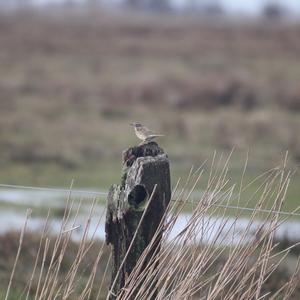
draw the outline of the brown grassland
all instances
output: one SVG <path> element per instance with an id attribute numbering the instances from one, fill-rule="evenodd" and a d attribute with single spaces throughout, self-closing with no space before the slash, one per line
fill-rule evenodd
<path id="1" fill-rule="evenodd" d="M 191 165 L 199 165 L 215 151 L 227 153 L 235 146 L 236 152 L 232 159 L 233 177 L 238 178 L 248 150 L 250 154 L 248 175 L 254 176 L 280 163 L 285 151 L 289 150 L 290 164 L 295 172 L 295 182 L 299 182 L 300 142 L 300 93 L 299 89 L 300 69 L 300 25 L 290 24 L 205 22 L 193 18 L 165 16 L 138 16 L 89 12 L 81 13 L 76 11 L 67 13 L 26 12 L 0 16 L 0 146 L 1 156 L 0 182 L 68 186 L 73 177 L 78 186 L 106 188 L 119 177 L 119 161 L 121 150 L 137 142 L 128 125 L 130 121 L 142 121 L 156 131 L 167 135 L 159 141 L 169 154 L 175 180 L 187 172 Z M 300 185 L 292 183 L 288 198 L 291 208 L 298 198 Z"/>
<path id="2" fill-rule="evenodd" d="M 179 177 L 185 177 L 192 165 L 196 168 L 212 156 L 215 150 L 226 157 L 235 148 L 228 165 L 228 182 L 239 182 L 247 159 L 247 169 L 243 177 L 245 186 L 263 172 L 277 166 L 281 166 L 285 153 L 289 152 L 287 166 L 292 172 L 285 203 L 277 199 L 281 209 L 288 211 L 299 207 L 300 183 L 300 25 L 288 23 L 204 21 L 188 16 L 121 14 L 117 12 L 93 11 L 75 11 L 0 13 L 0 183 L 68 187 L 74 178 L 76 187 L 107 189 L 110 184 L 119 182 L 122 150 L 138 142 L 128 124 L 132 121 L 141 121 L 157 132 L 167 135 L 158 141 L 170 157 L 173 186 Z M 212 299 L 254 299 L 256 290 L 274 295 L 276 289 L 284 285 L 291 273 L 287 266 L 277 268 L 281 255 L 273 242 L 273 231 L 271 227 L 253 245 L 229 248 L 214 248 L 213 245 L 183 247 L 179 242 L 174 249 L 166 247 L 170 260 L 166 259 L 160 270 L 166 284 L 162 286 L 162 298 L 172 292 L 183 297 L 187 295 L 199 299 L 200 295 L 210 295 Z M 72 300 L 98 293 L 99 281 L 103 277 L 105 290 L 99 299 L 105 298 L 109 278 L 103 275 L 109 255 L 106 247 L 96 239 L 88 252 L 89 240 L 82 246 L 64 236 L 60 238 L 56 254 L 53 250 L 56 236 L 48 239 L 44 235 L 40 253 L 37 259 L 40 236 L 26 233 L 16 273 L 12 286 L 10 300 L 18 299 L 23 292 L 32 297 L 36 292 L 41 270 L 43 252 L 45 271 L 50 275 L 42 283 L 46 290 L 44 297 L 60 293 L 59 286 Z M 0 236 L 0 297 L 4 297 L 18 245 L 16 232 Z M 254 207 L 260 197 L 251 197 L 260 186 L 255 182 L 239 197 L 232 197 L 231 202 Z M 206 166 L 196 191 L 206 190 L 210 172 Z M 195 212 L 194 225 L 207 213 L 206 207 L 200 205 Z M 283 289 L 287 297 L 294 287 L 299 295 L 299 285 L 292 281 Z M 264 216 L 254 213 L 253 217 L 263 219 L 269 226 L 277 216 Z M 30 288 L 26 290 L 35 260 L 38 264 Z M 210 214 L 229 215 L 233 212 L 212 210 Z M 140 279 L 133 276 L 127 283 L 131 287 Z M 294 268 L 297 258 L 291 255 L 289 262 Z M 264 207 L 269 208 L 274 204 L 271 196 Z M 156 276 L 148 269 L 149 283 Z M 206 260 L 211 250 L 216 259 Z M 195 231 L 184 237 L 192 241 Z M 272 197 L 277 190 L 267 186 Z M 147 293 L 143 290 L 141 299 L 147 299 Z M 74 278 L 74 261 L 78 263 Z M 197 275 L 200 280 L 190 281 Z M 93 271 L 96 262 L 100 267 Z M 191 258 L 191 265 L 185 264 Z M 62 260 L 57 259 L 62 252 Z"/>

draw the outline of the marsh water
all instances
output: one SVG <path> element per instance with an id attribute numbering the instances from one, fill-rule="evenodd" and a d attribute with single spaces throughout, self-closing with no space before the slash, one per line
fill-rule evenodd
<path id="1" fill-rule="evenodd" d="M 49 209 L 50 207 L 50 215 L 48 227 L 48 231 L 54 234 L 59 232 L 62 222 L 62 218 L 66 204 L 67 198 L 66 192 L 48 191 L 40 191 L 9 189 L 0 189 L 0 235 L 10 231 L 20 231 L 24 224 L 27 207 L 33 210 L 27 226 L 27 231 L 32 231 L 41 232 Z M 215 239 L 218 234 L 218 244 L 228 245 L 236 244 L 244 233 L 250 224 L 251 228 L 247 232 L 247 238 L 244 240 L 250 242 L 256 237 L 250 233 L 257 231 L 256 230 L 263 222 L 259 220 L 250 223 L 249 219 L 245 217 L 236 218 L 228 216 L 224 217 L 212 216 L 203 216 L 199 222 L 199 232 L 193 241 L 199 243 L 207 243 Z M 72 217 L 78 208 L 78 215 L 74 224 L 71 222 L 67 224 L 65 230 L 75 228 L 72 233 L 73 240 L 78 240 L 81 236 L 91 210 L 93 200 L 95 196 L 87 192 L 87 196 L 72 194 L 71 198 L 73 203 L 72 212 Z M 95 204 L 93 214 L 90 220 L 89 231 L 88 233 L 89 237 L 94 236 L 99 239 L 105 239 L 105 233 L 104 227 L 105 219 L 105 196 L 101 196 L 103 197 Z M 280 240 L 287 239 L 294 242 L 300 241 L 300 220 L 295 219 L 286 221 L 279 225 L 275 232 L 275 236 L 276 240 Z M 191 213 L 180 213 L 168 239 L 171 240 L 184 228 L 191 217 Z"/>

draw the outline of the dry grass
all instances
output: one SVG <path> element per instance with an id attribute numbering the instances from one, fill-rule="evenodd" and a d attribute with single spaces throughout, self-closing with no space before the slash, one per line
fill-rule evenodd
<path id="1" fill-rule="evenodd" d="M 228 177 L 228 168 L 229 158 L 224 162 L 223 158 L 214 156 L 210 169 L 205 192 L 196 199 L 192 199 L 192 193 L 203 179 L 207 164 L 196 170 L 191 169 L 189 176 L 183 184 L 177 183 L 173 191 L 172 199 L 164 220 L 158 228 L 157 235 L 163 231 L 162 249 L 146 266 L 144 261 L 154 244 L 155 237 L 141 256 L 135 268 L 127 279 L 124 287 L 117 296 L 117 299 L 245 299 L 297 299 L 299 291 L 299 264 L 287 273 L 280 270 L 292 247 L 279 251 L 273 241 L 276 228 L 285 220 L 276 212 L 282 209 L 290 179 L 290 173 L 284 166 L 275 168 L 255 180 L 260 180 L 259 189 L 251 196 L 257 199 L 256 205 L 245 228 L 241 230 L 238 225 L 241 211 L 236 212 L 235 222 L 227 227 L 226 207 L 234 197 L 242 198 L 244 191 L 252 184 L 245 181 L 246 166 L 239 182 L 232 183 Z M 89 226 L 94 213 L 96 203 L 93 201 L 76 253 L 65 270 L 63 270 L 64 262 L 69 257 L 68 248 L 72 241 L 72 230 L 76 225 L 77 213 L 71 217 L 69 208 L 64 214 L 59 233 L 52 246 L 46 229 L 49 218 L 41 235 L 35 263 L 29 267 L 32 271 L 26 282 L 20 299 L 104 299 L 109 288 L 107 284 L 107 273 L 109 269 L 109 261 L 102 244 L 95 252 L 87 277 L 83 277 L 81 265 L 85 263 L 85 258 L 95 242 L 95 236 L 88 238 Z M 175 236 L 172 230 L 186 204 L 193 206 L 193 211 L 186 223 Z M 19 275 L 14 271 L 19 259 L 22 255 L 22 242 L 21 240 L 7 292 L 7 300 Z M 260 209 L 267 207 L 271 210 L 268 214 L 262 213 Z M 220 223 L 216 222 L 214 218 L 215 212 L 220 215 Z M 72 201 L 69 197 L 67 207 L 73 206 Z M 257 219 L 262 222 L 257 224 Z M 21 237 L 25 236 L 23 231 Z"/>

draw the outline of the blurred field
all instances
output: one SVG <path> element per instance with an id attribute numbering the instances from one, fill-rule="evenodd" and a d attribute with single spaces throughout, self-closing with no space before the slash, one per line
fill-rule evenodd
<path id="1" fill-rule="evenodd" d="M 232 148 L 236 149 L 231 159 L 231 173 L 233 180 L 239 179 L 249 150 L 250 156 L 245 181 L 249 181 L 262 172 L 281 163 L 287 150 L 289 150 L 289 165 L 295 173 L 288 195 L 287 210 L 299 206 L 300 184 L 299 166 L 300 162 L 300 25 L 265 23 L 242 23 L 204 22 L 191 18 L 159 16 L 107 15 L 103 12 L 91 13 L 48 14 L 27 12 L 0 16 L 0 183 L 54 186 L 68 186 L 74 177 L 76 186 L 106 188 L 112 183 L 119 181 L 121 165 L 121 151 L 137 142 L 129 125 L 129 121 L 141 121 L 157 132 L 166 134 L 159 142 L 169 155 L 172 166 L 173 184 L 180 177 L 186 175 L 192 165 L 198 166 L 207 159 L 211 159 L 214 149 L 227 155 Z"/>

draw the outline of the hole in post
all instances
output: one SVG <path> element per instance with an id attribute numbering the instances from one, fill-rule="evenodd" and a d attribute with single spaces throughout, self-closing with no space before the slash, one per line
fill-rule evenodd
<path id="1" fill-rule="evenodd" d="M 128 203 L 132 206 L 136 208 L 138 208 L 142 202 L 143 203 L 148 197 L 148 194 L 144 186 L 142 185 L 136 185 L 131 191 L 128 196 Z"/>

